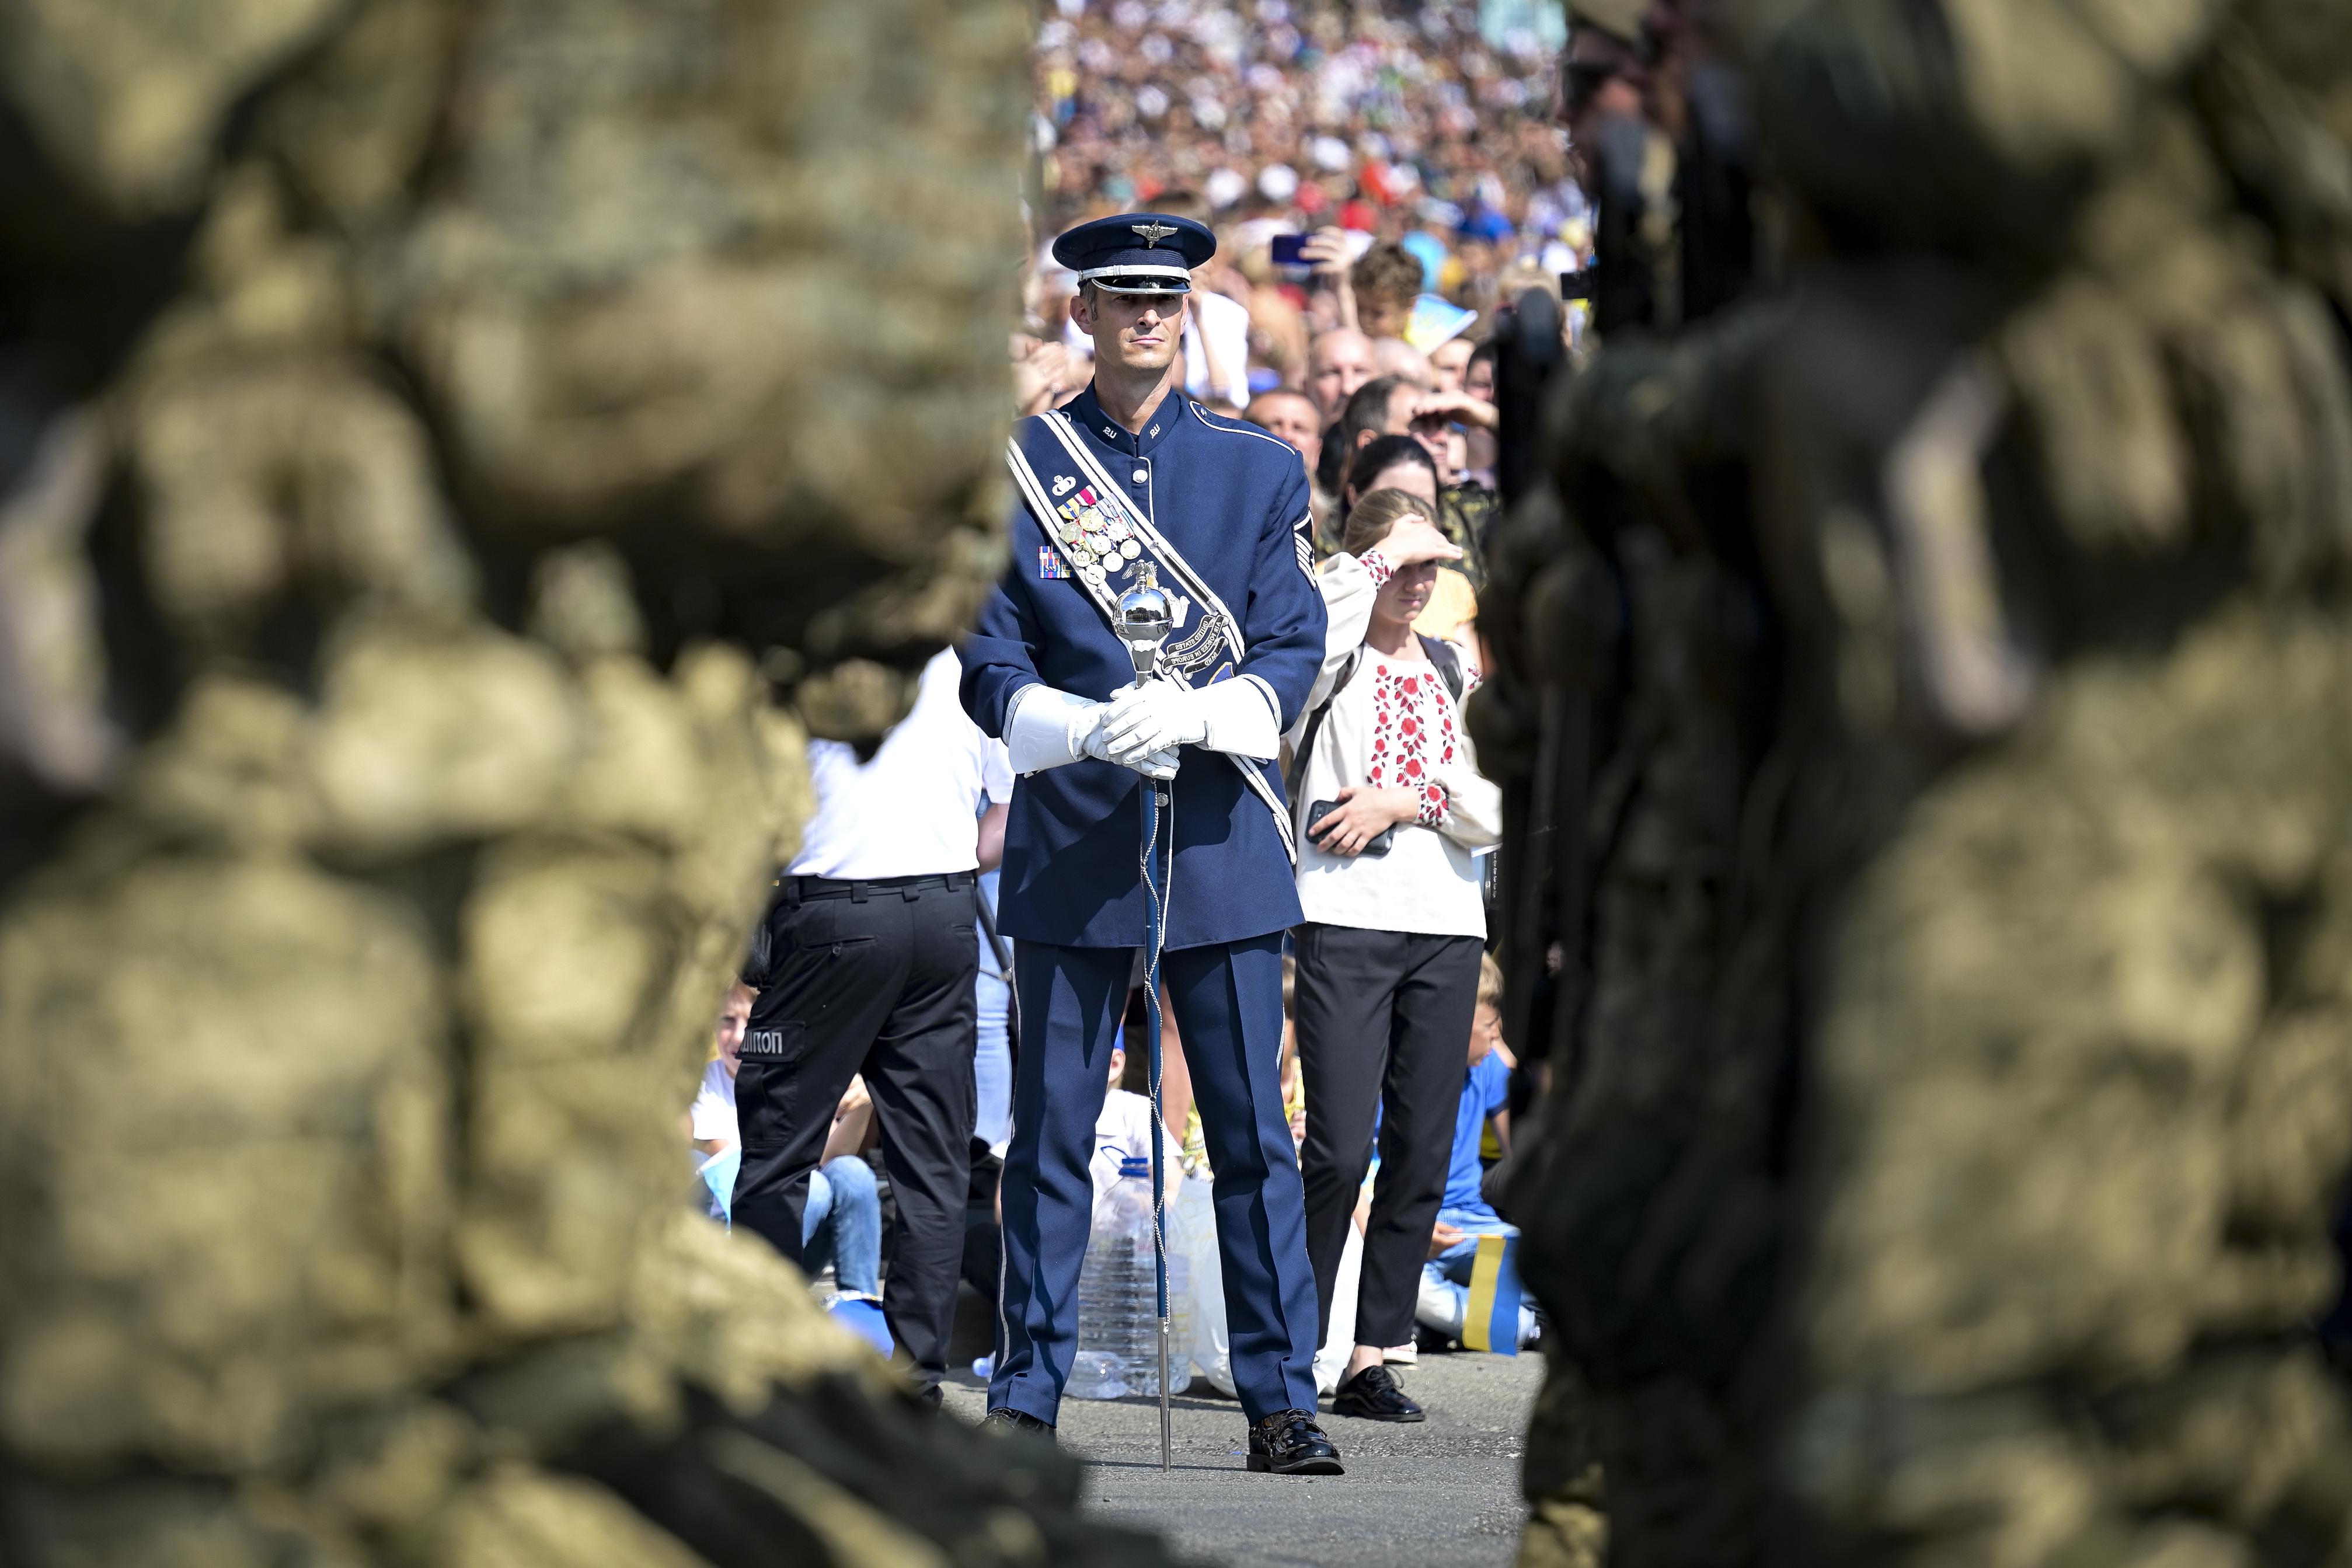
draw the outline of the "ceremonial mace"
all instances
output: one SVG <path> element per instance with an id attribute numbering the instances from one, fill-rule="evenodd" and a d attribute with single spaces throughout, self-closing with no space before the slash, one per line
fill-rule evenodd
<path id="1" fill-rule="evenodd" d="M 1164 1222 L 1163 1149 L 1165 1130 L 1161 1101 L 1161 1015 L 1159 998 L 1168 877 L 1172 874 L 1172 821 L 1171 781 L 1149 779 L 1141 797 L 1144 814 L 1141 872 L 1147 911 L 1146 1008 L 1149 1037 L 1149 1085 L 1152 1128 L 1151 1163 L 1152 1221 L 1158 1321 L 1158 1359 L 1162 1472 L 1172 1469 L 1170 1371 L 1171 1333 Z M 1139 563 L 1136 581 L 1118 599 L 1117 629 L 1131 658 L 1139 691 L 1152 674 L 1173 624 L 1168 596 L 1158 586 L 1152 563 Z M 1169 871 L 1159 871 L 1157 852 L 1162 814 L 1169 816 Z"/>

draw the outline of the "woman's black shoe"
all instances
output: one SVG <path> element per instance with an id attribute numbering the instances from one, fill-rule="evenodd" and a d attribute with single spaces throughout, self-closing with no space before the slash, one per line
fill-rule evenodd
<path id="1" fill-rule="evenodd" d="M 1271 1415 L 1255 1423 L 1250 1430 L 1247 1467 L 1250 1471 L 1307 1475 L 1339 1475 L 1345 1473 L 1336 1447 L 1307 1410 L 1290 1409 Z"/>
<path id="2" fill-rule="evenodd" d="M 1055 1440 L 1055 1426 L 1026 1413 L 1004 1406 L 989 1409 L 979 1426 L 980 1431 L 993 1436 L 1002 1436 L 1024 1433 L 1039 1435 L 1050 1441 Z"/>
<path id="3" fill-rule="evenodd" d="M 1394 1423 L 1412 1423 L 1425 1420 L 1424 1409 L 1404 1394 L 1393 1374 L 1382 1364 L 1373 1363 L 1343 1381 L 1335 1393 L 1331 1407 L 1332 1415 Z"/>

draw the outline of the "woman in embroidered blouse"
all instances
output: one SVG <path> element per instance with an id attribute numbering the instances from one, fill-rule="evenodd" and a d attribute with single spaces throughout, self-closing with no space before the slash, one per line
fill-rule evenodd
<path id="1" fill-rule="evenodd" d="M 1300 816 L 1298 889 L 1307 922 L 1297 931 L 1296 1026 L 1307 1104 L 1302 1154 L 1308 1244 L 1327 1331 L 1336 1275 L 1380 1115 L 1381 1170 L 1364 1237 L 1354 1348 L 1334 1401 L 1333 1413 L 1402 1422 L 1423 1418 L 1384 1364 L 1383 1347 L 1409 1342 L 1419 1283 L 1446 1175 L 1486 931 L 1477 850 L 1497 841 L 1500 793 L 1478 773 L 1459 704 L 1478 679 L 1470 648 L 1415 635 L 1412 622 L 1427 603 L 1439 563 L 1460 555 L 1432 523 L 1426 500 L 1398 489 L 1369 494 L 1350 510 L 1342 549 L 1318 574 L 1330 621 L 1326 659 L 1292 741 L 1291 803 Z"/>

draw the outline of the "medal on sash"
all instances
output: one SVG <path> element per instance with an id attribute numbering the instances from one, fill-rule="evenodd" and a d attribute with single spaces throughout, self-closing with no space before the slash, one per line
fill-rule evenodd
<path id="1" fill-rule="evenodd" d="M 1244 655 L 1238 622 L 1210 586 L 1140 510 L 1124 500 L 1090 447 L 1061 411 L 1049 411 L 1020 422 L 1007 444 L 1008 463 L 1017 489 L 1046 539 L 1058 542 L 1067 564 L 1064 574 L 1076 582 L 1115 632 L 1118 623 L 1118 598 L 1140 569 L 1148 566 L 1170 598 L 1173 630 L 1160 654 L 1157 677 L 1200 688 L 1231 677 Z M 1290 815 L 1253 760 L 1224 753 L 1272 815 L 1286 851 L 1297 858 Z M 1049 484 L 1040 477 L 1041 469 L 1055 475 Z"/>

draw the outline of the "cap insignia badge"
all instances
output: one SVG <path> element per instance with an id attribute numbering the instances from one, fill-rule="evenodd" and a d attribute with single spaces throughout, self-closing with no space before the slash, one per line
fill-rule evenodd
<path id="1" fill-rule="evenodd" d="M 1164 239 L 1180 232 L 1177 226 L 1154 222 L 1130 225 L 1131 231 L 1142 238 L 1147 247 L 1156 247 Z"/>

